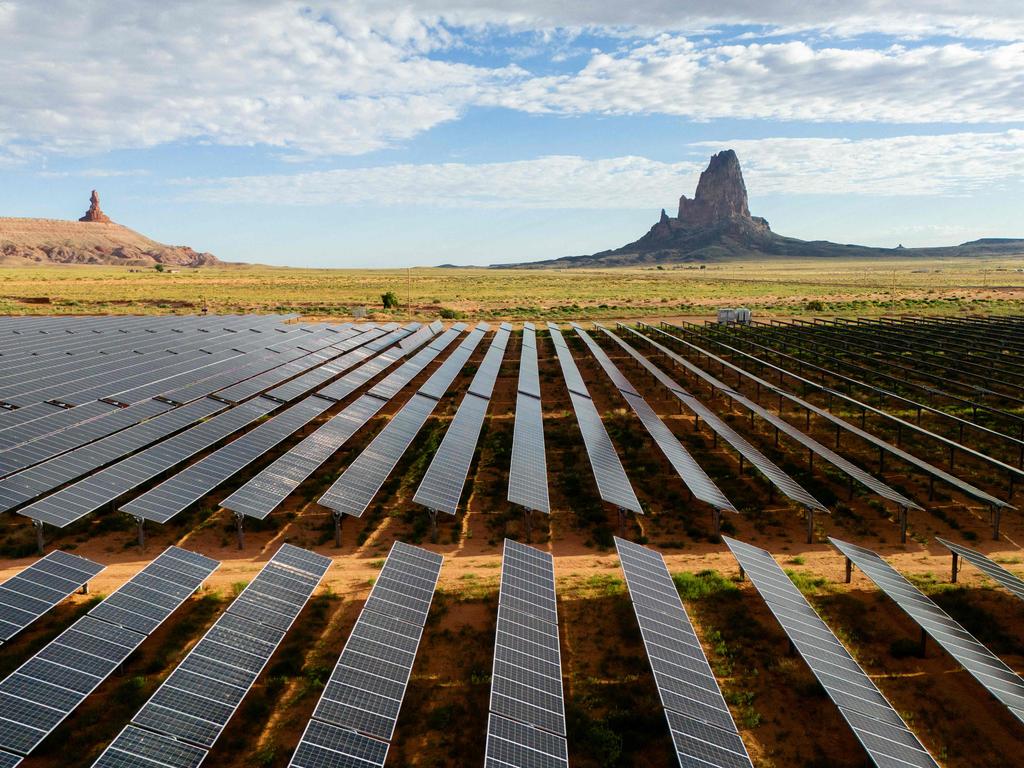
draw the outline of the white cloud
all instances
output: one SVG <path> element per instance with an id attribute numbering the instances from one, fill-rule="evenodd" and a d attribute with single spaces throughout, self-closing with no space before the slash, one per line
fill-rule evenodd
<path id="1" fill-rule="evenodd" d="M 478 164 L 410 164 L 292 174 L 181 180 L 187 198 L 206 202 L 285 205 L 356 205 L 485 208 L 596 209 L 667 209 L 673 213 L 678 194 L 691 196 L 708 154 L 729 145 L 739 152 L 750 195 L 846 194 L 880 196 L 960 195 L 981 188 L 1010 183 L 1024 177 L 1024 130 L 997 133 L 965 133 L 856 140 L 817 138 L 777 138 L 689 144 L 687 154 L 701 156 L 702 160 L 669 163 L 633 156 L 593 160 L 575 156 L 552 156 L 514 162 Z"/>
<path id="2" fill-rule="evenodd" d="M 12 165 L 60 154 L 85 155 L 178 142 L 271 147 L 285 157 L 357 155 L 395 146 L 481 105 L 560 115 L 665 114 L 700 120 L 739 118 L 816 121 L 929 123 L 1021 122 L 1024 115 L 1024 13 L 1019 0 L 979 3 L 960 0 L 902 2 L 898 13 L 882 0 L 777 1 L 751 0 L 655 0 L 640 4 L 607 0 L 559 2 L 491 0 L 410 0 L 406 3 L 275 0 L 162 1 L 152 0 L 0 0 L 0 165 Z M 581 28 L 630 39 L 653 33 L 653 39 L 594 54 L 580 72 L 540 78 L 503 61 L 515 52 L 490 50 L 490 31 L 535 30 L 538 49 L 559 52 Z M 822 47 L 821 36 L 882 29 L 898 33 L 902 39 L 936 29 L 1018 42 L 904 46 L 876 50 L 859 40 L 847 47 Z M 800 42 L 718 44 L 679 33 L 724 23 L 765 25 L 765 35 L 798 29 L 811 30 Z M 467 64 L 456 54 L 466 50 L 493 55 L 497 63 Z"/>
<path id="3" fill-rule="evenodd" d="M 293 152 L 323 154 L 357 154 L 385 147 L 458 116 L 482 89 L 520 76 L 516 68 L 483 68 L 429 58 L 430 51 L 451 44 L 444 29 L 401 11 L 369 16 L 342 4 L 322 3 L 315 9 L 300 3 L 247 0 L 173 3 L 59 0 L 45 3 L 4 3 L 0 15 L 0 65 L 6 85 L 0 91 L 0 135 L 35 144 L 40 152 L 90 153 L 125 147 L 146 147 L 177 141 L 204 140 L 223 145 L 267 145 Z"/>
<path id="4" fill-rule="evenodd" d="M 996 40 L 1015 40 L 1024 37 L 1024 10 L 1018 0 L 944 0 L 940 4 L 931 0 L 746 0 L 649 0 L 638 4 L 616 0 L 420 0 L 408 0 L 404 7 L 425 15 L 436 15 L 457 23 L 506 25 L 527 29 L 564 27 L 639 30 L 691 31 L 733 25 L 755 25 L 782 33 L 809 31 L 840 37 L 876 33 L 908 37 L 938 35 Z M 391 0 L 369 0 L 370 7 L 391 7 Z"/>
<path id="5" fill-rule="evenodd" d="M 38 176 L 44 178 L 104 178 L 127 177 L 137 177 L 149 175 L 149 171 L 145 169 L 118 169 L 89 168 L 83 169 L 64 171 L 52 171 L 46 170 L 38 172 Z"/>
<path id="6" fill-rule="evenodd" d="M 668 114 L 694 119 L 745 118 L 825 122 L 879 121 L 893 123 L 933 123 L 1018 122 L 1024 120 L 1024 42 L 977 49 L 958 44 L 909 48 L 896 46 L 883 50 L 859 48 L 814 48 L 803 42 L 713 46 L 703 46 L 690 39 L 665 35 L 654 42 L 619 53 L 598 53 L 576 74 L 528 79 L 496 95 L 495 103 L 528 112 L 566 114 Z"/>

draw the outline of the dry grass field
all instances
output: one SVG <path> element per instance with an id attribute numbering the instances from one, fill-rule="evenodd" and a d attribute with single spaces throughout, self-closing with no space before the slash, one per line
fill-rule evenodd
<path id="1" fill-rule="evenodd" d="M 296 312 L 308 317 L 345 318 L 359 307 L 381 315 L 381 294 L 392 291 L 402 306 L 392 317 L 466 317 L 501 320 L 654 317 L 705 314 L 720 306 L 746 305 L 761 312 L 791 315 L 816 312 L 873 314 L 896 311 L 1015 313 L 1024 305 L 1024 259 L 916 261 L 813 260 L 793 261 L 743 261 L 662 269 L 570 270 L 508 270 L 420 268 L 408 270 L 333 270 L 230 266 L 160 272 L 151 269 L 95 266 L 71 266 L 0 269 L 0 313 L 140 313 L 195 312 L 205 307 L 212 312 Z"/>

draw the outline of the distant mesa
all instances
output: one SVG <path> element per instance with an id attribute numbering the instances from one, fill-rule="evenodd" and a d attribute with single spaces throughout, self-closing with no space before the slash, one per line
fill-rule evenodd
<path id="1" fill-rule="evenodd" d="M 839 244 L 828 241 L 806 241 L 775 234 L 766 219 L 750 215 L 747 192 L 737 154 L 729 148 L 712 156 L 706 169 L 701 173 L 693 200 L 684 195 L 680 196 L 677 216 L 673 218 L 663 209 L 659 219 L 643 237 L 620 248 L 588 255 L 564 257 L 547 261 L 495 266 L 530 268 L 588 267 L 592 268 L 661 265 L 763 257 L 878 257 L 1007 256 L 1024 254 L 1024 239 L 985 238 L 956 246 L 925 248 L 884 248 Z"/>
<path id="2" fill-rule="evenodd" d="M 213 254 L 198 252 L 189 247 L 165 245 L 114 222 L 101 208 L 98 191 L 92 190 L 88 212 L 77 221 L 28 218 L 0 218 L 0 266 L 26 266 L 56 264 L 90 264 L 152 267 L 157 264 L 182 267 L 196 267 L 214 265 L 221 263 Z"/>
<path id="3" fill-rule="evenodd" d="M 78 220 L 82 222 L 111 223 L 111 219 L 101 210 L 100 205 L 98 192 L 93 189 L 90 198 L 90 206 L 85 215 Z"/>

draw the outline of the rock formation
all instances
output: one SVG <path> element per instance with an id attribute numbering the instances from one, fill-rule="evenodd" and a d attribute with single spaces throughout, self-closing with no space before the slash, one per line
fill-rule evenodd
<path id="1" fill-rule="evenodd" d="M 84 216 L 79 219 L 80 222 L 111 223 L 111 219 L 101 210 L 97 190 L 92 190 L 90 198 L 90 207 Z"/>
<path id="2" fill-rule="evenodd" d="M 748 205 L 747 192 L 737 156 L 731 148 L 713 155 L 706 170 L 702 171 L 693 200 L 688 199 L 685 194 L 680 197 L 677 222 L 680 227 L 688 228 L 711 227 L 731 222 L 749 223 L 759 228 L 769 229 L 765 219 L 751 217 Z"/>
<path id="3" fill-rule="evenodd" d="M 55 264 L 90 264 L 150 267 L 158 263 L 168 266 L 195 267 L 219 264 L 218 260 L 210 253 L 200 253 L 186 246 L 164 245 L 119 224 L 111 222 L 103 216 L 106 221 L 81 221 L 0 217 L 0 266 L 19 266 Z"/>
<path id="4" fill-rule="evenodd" d="M 570 256 L 547 261 L 504 266 L 539 268 L 554 267 L 606 267 L 655 265 L 770 256 L 789 257 L 849 257 L 853 258 L 919 255 L 933 257 L 1015 255 L 1024 253 L 1024 240 L 988 238 L 945 248 L 878 248 L 821 241 L 805 241 L 773 233 L 766 219 L 750 215 L 746 188 L 736 153 L 729 148 L 714 155 L 700 176 L 693 200 L 681 195 L 677 217 L 671 218 L 663 208 L 659 219 L 643 237 L 620 248 L 582 256 Z"/>

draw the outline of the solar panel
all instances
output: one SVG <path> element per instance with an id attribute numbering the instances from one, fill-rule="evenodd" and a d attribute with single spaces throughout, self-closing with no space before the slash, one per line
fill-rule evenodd
<path id="1" fill-rule="evenodd" d="M 171 546 L 138 574 L 100 603 L 7 677 L 0 684 L 0 747 L 26 756 L 132 653 L 219 565 L 217 561 Z"/>
<path id="2" fill-rule="evenodd" d="M 622 326 L 660 351 L 676 363 L 681 365 L 757 415 L 788 436 L 806 447 L 875 493 L 903 507 L 920 510 L 921 506 L 811 437 L 710 374 L 656 341 L 626 326 Z M 630 346 L 606 329 L 601 329 L 638 361 L 647 362 L 646 368 L 653 373 L 655 367 L 646 361 Z"/>
<path id="3" fill-rule="evenodd" d="M 549 553 L 506 539 L 503 555 L 490 704 L 491 713 L 564 737 L 566 730 L 562 687 L 557 608 L 555 593 L 553 559 Z"/>
<path id="4" fill-rule="evenodd" d="M 5 642 L 80 588 L 106 567 L 86 558 L 56 550 L 40 559 L 0 585 L 0 641 Z"/>
<path id="5" fill-rule="evenodd" d="M 516 721 L 491 713 L 488 720 L 485 763 L 485 768 L 505 768 L 510 765 L 520 768 L 568 768 L 567 741 L 562 737 Z"/>
<path id="6" fill-rule="evenodd" d="M 191 746 L 182 759 L 202 761 L 203 751 L 211 748 L 331 565 L 331 559 L 289 544 L 283 544 L 132 719 L 131 724 L 140 730 L 164 737 L 151 742 L 158 754 L 172 742 Z M 143 759 L 150 745 L 138 746 L 126 743 L 119 737 L 100 757 L 96 765 L 121 765 L 118 760 Z"/>
<path id="7" fill-rule="evenodd" d="M 615 544 L 658 690 L 664 709 L 679 762 L 682 767 L 705 765 L 733 768 L 751 767 L 752 763 L 663 558 L 658 552 L 616 537 Z"/>
<path id="8" fill-rule="evenodd" d="M 459 336 L 465 325 L 457 324 L 437 337 L 426 346 L 411 357 L 408 362 L 376 384 L 367 393 L 383 399 L 389 399 L 395 395 L 409 383 L 439 355 L 446 348 Z"/>
<path id="9" fill-rule="evenodd" d="M 391 739 L 439 575 L 442 556 L 396 541 L 342 652 L 313 715 L 314 719 L 385 740 Z"/>
<path id="10" fill-rule="evenodd" d="M 185 469 L 166 481 L 122 506 L 120 510 L 135 517 L 164 523 L 256 460 L 295 432 L 307 425 L 331 407 L 331 402 L 322 398 L 311 397 L 264 422 L 252 430 Z"/>
<path id="11" fill-rule="evenodd" d="M 508 500 L 527 509 L 550 513 L 546 461 L 535 332 L 532 324 L 526 323 L 523 330 L 509 479 Z"/>
<path id="12" fill-rule="evenodd" d="M 604 501 L 620 508 L 643 514 L 642 509 L 618 456 L 605 429 L 595 406 L 590 398 L 570 393 L 571 402 L 579 425 L 600 496 Z"/>
<path id="13" fill-rule="evenodd" d="M 0 481 L 0 511 L 9 510 L 160 440 L 226 408 L 225 404 L 206 398 L 172 410 L 76 450 L 49 460 Z"/>
<path id="14" fill-rule="evenodd" d="M 175 739 L 129 724 L 119 734 L 93 765 L 97 768 L 198 768 L 207 755 L 206 750 L 192 746 Z"/>
<path id="15" fill-rule="evenodd" d="M 783 470 L 732 428 L 713 411 L 658 368 L 637 353 L 635 358 L 697 416 L 704 419 L 705 423 L 762 473 L 772 485 L 780 490 L 789 498 L 807 509 L 828 513 L 828 508 L 820 502 Z"/>
<path id="16" fill-rule="evenodd" d="M 703 349 L 657 329 L 652 329 L 684 344 L 699 349 L 700 353 L 747 378 L 757 382 L 771 392 L 787 399 L 849 432 L 927 473 L 951 485 L 966 494 L 997 508 L 1013 508 L 1010 504 L 991 495 L 984 491 L 858 427 L 824 408 L 820 408 L 801 397 L 788 392 Z M 796 375 L 780 367 L 718 341 L 716 343 L 736 354 L 748 358 L 766 368 L 779 371 L 803 381 L 809 386 L 820 388 L 817 383 Z M 830 390 L 836 396 L 841 395 L 838 391 Z"/>
<path id="17" fill-rule="evenodd" d="M 772 612 L 801 656 L 840 712 L 874 763 L 879 766 L 919 766 L 923 768 L 935 768 L 937 764 L 900 716 L 835 635 L 821 619 L 769 552 L 723 536 L 725 542 Z"/>
<path id="18" fill-rule="evenodd" d="M 261 398 L 234 407 L 88 477 L 22 509 L 17 513 L 38 521 L 64 527 L 91 513 L 232 434 L 278 407 L 277 403 Z"/>
<path id="19" fill-rule="evenodd" d="M 536 766 L 546 768 L 567 765 L 567 745 L 553 560 L 549 553 L 506 539 L 504 543 L 493 666 L 485 766 Z"/>
<path id="20" fill-rule="evenodd" d="M 384 766 L 388 750 L 388 743 L 364 735 L 348 729 L 340 728 L 311 718 L 289 765 L 295 768 L 371 768 L 375 766 Z"/>
<path id="21" fill-rule="evenodd" d="M 509 331 L 503 328 L 498 331 L 481 365 L 474 376 L 467 395 L 463 399 L 453 419 L 414 496 L 414 501 L 433 510 L 455 515 L 489 405 L 489 401 L 503 357 Z"/>
<path id="22" fill-rule="evenodd" d="M 694 496 L 717 509 L 738 512 L 735 507 L 694 459 L 613 362 L 582 328 L 576 326 L 576 330 L 604 370 L 682 480 Z"/>
<path id="23" fill-rule="evenodd" d="M 962 626 L 875 553 L 870 550 L 829 537 L 830 542 L 884 592 L 927 633 L 1015 716 L 1024 723 L 1024 681 Z"/>
<path id="24" fill-rule="evenodd" d="M 1018 598 L 1024 599 L 1024 581 L 1020 578 L 979 552 L 961 546 L 936 536 L 937 541 L 957 556 L 966 560 L 980 570 L 988 577 L 1002 586 Z"/>
<path id="25" fill-rule="evenodd" d="M 557 326 L 547 323 L 555 346 L 561 369 L 570 391 L 570 398 L 582 435 L 596 483 L 602 500 L 619 508 L 642 514 L 642 509 L 604 426 L 584 384 L 574 361 Z"/>
<path id="26" fill-rule="evenodd" d="M 385 406 L 389 400 L 367 394 L 362 396 L 255 476 L 222 502 L 222 506 L 238 514 L 261 519 L 265 518 L 300 484 Z M 369 360 L 319 392 L 317 396 L 329 398 L 332 402 L 342 399 L 385 370 L 406 353 L 395 346 Z M 416 361 L 409 360 L 395 372 L 407 376 L 403 371 L 408 365 L 410 381 L 425 365 L 424 357 Z M 429 328 L 422 328 L 405 340 L 411 340 L 422 332 L 423 336 L 407 348 L 414 349 L 433 332 Z M 437 350 L 425 350 L 430 359 L 437 355 Z M 383 342 L 379 339 L 369 346 Z"/>
<path id="27" fill-rule="evenodd" d="M 20 756 L 4 752 L 0 752 L 0 768 L 15 768 L 21 764 L 24 759 Z"/>
<path id="28" fill-rule="evenodd" d="M 446 390 L 469 358 L 484 334 L 484 330 L 479 327 L 473 330 L 418 391 L 374 438 L 368 447 L 352 462 L 318 502 L 340 514 L 346 514 L 356 517 L 361 516 L 438 404 L 438 399 Z M 433 343 L 439 343 L 441 337 Z"/>
<path id="29" fill-rule="evenodd" d="M 259 519 L 265 518 L 292 492 L 322 464 L 333 455 L 387 403 L 383 400 L 364 395 L 331 419 L 221 502 L 222 506 L 236 513 Z"/>

